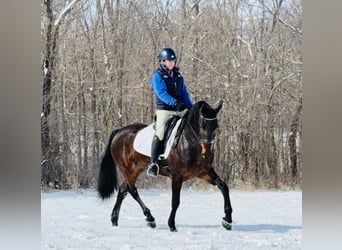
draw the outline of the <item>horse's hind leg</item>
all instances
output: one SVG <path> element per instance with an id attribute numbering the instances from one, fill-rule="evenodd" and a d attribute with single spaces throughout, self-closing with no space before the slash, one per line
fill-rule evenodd
<path id="1" fill-rule="evenodd" d="M 131 194 L 134 199 L 138 202 L 142 209 L 144 214 L 146 217 L 147 225 L 151 227 L 152 228 L 156 227 L 155 219 L 151 214 L 149 207 L 148 209 L 147 207 L 141 199 L 138 193 L 137 188 L 133 185 L 132 187 L 128 188 L 129 193 Z"/>
<path id="2" fill-rule="evenodd" d="M 118 226 L 118 222 L 119 214 L 122 202 L 126 196 L 127 195 L 128 187 L 126 183 L 124 182 L 120 187 L 118 191 L 117 199 L 112 212 L 111 217 L 112 225 L 114 226 Z"/>

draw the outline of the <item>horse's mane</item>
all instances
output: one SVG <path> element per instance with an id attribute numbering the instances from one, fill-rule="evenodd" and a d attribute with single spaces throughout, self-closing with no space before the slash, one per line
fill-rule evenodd
<path id="1" fill-rule="evenodd" d="M 208 103 L 202 100 L 197 102 L 190 108 L 190 109 L 188 113 L 188 118 L 187 116 L 188 121 L 194 128 L 197 127 L 198 127 L 199 121 L 199 117 L 200 109 L 204 117 L 209 118 L 215 118 L 216 114 L 216 112 L 210 106 Z"/>

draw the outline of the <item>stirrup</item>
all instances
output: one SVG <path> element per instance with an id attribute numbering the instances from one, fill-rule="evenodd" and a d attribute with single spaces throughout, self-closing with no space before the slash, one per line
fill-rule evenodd
<path id="1" fill-rule="evenodd" d="M 157 163 L 151 163 L 148 167 L 147 171 L 147 175 L 151 176 L 156 177 L 159 175 L 159 167 Z"/>

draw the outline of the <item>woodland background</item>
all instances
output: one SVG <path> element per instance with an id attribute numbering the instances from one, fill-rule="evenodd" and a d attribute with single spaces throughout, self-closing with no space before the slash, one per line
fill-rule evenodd
<path id="1" fill-rule="evenodd" d="M 221 98 L 225 103 L 219 114 L 219 131 L 215 145 L 215 170 L 232 187 L 250 186 L 257 188 L 300 188 L 302 183 L 302 41 L 302 2 L 298 0 L 87 0 L 41 0 L 41 66 L 42 83 L 41 142 L 41 175 L 42 187 L 68 188 L 95 187 L 102 153 L 112 130 L 134 122 L 152 123 L 154 97 L 150 88 L 150 78 L 153 71 L 158 66 L 157 55 L 162 46 L 170 46 L 177 52 L 178 64 L 194 101 L 204 100 L 213 105 Z M 162 187 L 169 184 L 168 179 L 147 177 L 144 172 L 138 180 L 138 187 Z M 193 180 L 187 184 L 198 188 L 203 181 Z"/>

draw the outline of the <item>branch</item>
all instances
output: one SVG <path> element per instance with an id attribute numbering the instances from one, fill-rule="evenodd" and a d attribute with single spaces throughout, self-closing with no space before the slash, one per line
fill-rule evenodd
<path id="1" fill-rule="evenodd" d="M 285 22 L 280 18 L 277 19 L 281 22 L 279 23 L 281 23 L 292 30 L 293 31 L 299 33 L 301 36 L 302 34 L 302 30 L 295 27 Z"/>
<path id="2" fill-rule="evenodd" d="M 252 59 L 253 59 L 253 55 L 251 47 L 251 43 L 252 43 L 253 39 L 253 37 L 251 41 L 251 42 L 247 42 L 247 41 L 242 38 L 241 36 L 237 35 L 237 38 L 243 43 L 247 45 L 248 51 L 251 58 Z"/>
<path id="3" fill-rule="evenodd" d="M 62 20 L 65 16 L 72 8 L 74 4 L 78 1 L 80 0 L 74 0 L 70 2 L 64 9 L 60 14 L 56 20 L 55 19 L 54 25 L 57 26 L 61 23 Z"/>
<path id="4" fill-rule="evenodd" d="M 192 7 L 190 9 L 190 14 L 194 8 L 199 4 L 201 0 L 194 0 Z"/>
<path id="5" fill-rule="evenodd" d="M 271 102 L 270 101 L 272 98 L 274 94 L 277 87 L 280 86 L 281 83 L 292 76 L 296 73 L 297 73 L 297 71 L 292 73 L 291 73 L 288 75 L 279 80 L 273 87 L 271 91 L 271 93 L 269 97 L 268 98 L 267 102 Z"/>

